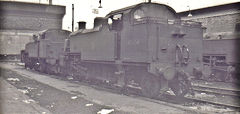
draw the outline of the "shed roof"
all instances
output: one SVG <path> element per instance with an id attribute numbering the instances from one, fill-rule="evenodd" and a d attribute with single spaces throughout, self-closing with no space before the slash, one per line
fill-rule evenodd
<path id="1" fill-rule="evenodd" d="M 191 10 L 191 13 L 194 14 L 200 14 L 212 12 L 227 11 L 229 12 L 230 11 L 234 12 L 239 11 L 240 13 L 240 9 L 239 5 L 240 7 L 240 2 L 235 2 L 233 3 L 223 4 L 215 6 L 213 6 L 202 8 L 195 9 Z M 182 12 L 178 12 L 179 16 L 183 17 L 188 15 L 189 13 L 189 11 L 184 11 Z"/>

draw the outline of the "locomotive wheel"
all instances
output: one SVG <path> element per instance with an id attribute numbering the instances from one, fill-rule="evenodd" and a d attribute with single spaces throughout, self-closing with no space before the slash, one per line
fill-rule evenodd
<path id="1" fill-rule="evenodd" d="M 24 68 L 26 69 L 29 68 L 29 63 L 25 62 Z"/>
<path id="2" fill-rule="evenodd" d="M 58 75 L 62 72 L 61 71 L 60 65 L 56 64 L 58 65 L 53 66 L 54 68 L 54 73 Z"/>
<path id="3" fill-rule="evenodd" d="M 86 80 L 86 77 L 85 77 L 80 74 L 81 75 L 77 74 L 73 74 L 72 76 L 74 80 L 81 81 Z"/>
<path id="4" fill-rule="evenodd" d="M 175 80 L 171 82 L 170 86 L 172 90 L 177 97 L 182 97 L 189 92 L 189 90 L 191 86 L 191 84 L 186 78 L 182 77 L 179 77 L 175 79 Z"/>
<path id="5" fill-rule="evenodd" d="M 29 69 L 33 69 L 34 67 L 32 60 L 31 63 L 28 65 Z"/>
<path id="6" fill-rule="evenodd" d="M 152 76 L 143 76 L 141 83 L 142 92 L 143 96 L 150 98 L 158 97 L 156 96 L 159 94 L 160 86 L 160 82 L 156 77 Z"/>
<path id="7" fill-rule="evenodd" d="M 41 64 L 40 62 L 39 70 L 40 72 L 45 73 L 46 71 L 46 65 L 43 61 Z"/>

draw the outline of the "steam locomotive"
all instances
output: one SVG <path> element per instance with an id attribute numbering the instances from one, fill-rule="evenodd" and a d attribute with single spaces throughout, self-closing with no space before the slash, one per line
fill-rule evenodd
<path id="1" fill-rule="evenodd" d="M 162 4 L 152 3 L 141 3 L 136 5 L 113 11 L 104 17 L 97 17 L 94 21 L 94 29 L 85 29 L 86 22 L 79 22 L 79 30 L 72 33 L 68 36 L 69 32 L 59 30 L 57 37 L 52 38 L 53 36 L 49 35 L 45 35 L 45 38 L 40 38 L 26 45 L 26 49 L 22 53 L 23 61 L 27 67 L 35 68 L 40 71 L 58 73 L 65 75 L 72 75 L 74 79 L 83 80 L 96 80 L 111 84 L 112 85 L 124 88 L 131 86 L 138 87 L 144 96 L 152 98 L 171 89 L 176 96 L 183 96 L 189 91 L 191 86 L 190 81 L 191 76 L 202 71 L 202 42 L 203 36 L 201 23 L 189 21 L 182 21 L 171 7 Z M 49 32 L 46 31 L 40 34 L 46 34 Z M 60 43 L 54 43 L 53 39 Z"/>
<path id="2" fill-rule="evenodd" d="M 70 32 L 65 30 L 50 29 L 46 29 L 48 30 L 41 31 L 33 35 L 33 42 L 27 43 L 25 46 L 25 50 L 22 50 L 21 53 L 21 61 L 25 63 L 25 67 L 28 68 L 37 70 L 41 72 L 56 73 L 60 72 L 59 71 L 59 64 L 60 56 L 58 55 L 63 55 L 64 50 L 64 43 L 65 39 L 69 36 Z"/>

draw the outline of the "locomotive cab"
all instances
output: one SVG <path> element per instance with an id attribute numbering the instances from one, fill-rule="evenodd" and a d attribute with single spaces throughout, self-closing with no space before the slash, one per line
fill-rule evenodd
<path id="1" fill-rule="evenodd" d="M 113 15 L 108 18 L 108 19 L 111 23 L 110 26 L 110 30 L 114 30 L 118 31 L 122 30 L 123 26 L 123 22 L 122 15 L 121 13 L 119 14 Z"/>

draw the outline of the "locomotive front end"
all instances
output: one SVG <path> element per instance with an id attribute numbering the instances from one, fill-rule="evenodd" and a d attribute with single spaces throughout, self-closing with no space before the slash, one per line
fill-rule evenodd
<path id="1" fill-rule="evenodd" d="M 190 78 L 194 75 L 194 71 L 198 70 L 200 73 L 202 68 L 201 62 L 202 60 L 202 39 L 203 39 L 201 23 L 189 21 L 180 20 L 176 14 L 174 10 L 167 6 L 163 5 L 160 7 L 156 4 L 151 4 L 136 8 L 132 13 L 133 19 L 133 28 L 131 32 L 131 39 L 133 39 L 139 44 L 139 48 L 133 53 L 139 53 L 140 56 L 138 60 L 145 61 L 149 63 L 147 71 L 155 76 L 153 77 L 160 81 L 160 85 L 154 85 L 155 82 L 150 79 L 152 81 L 147 81 L 148 79 L 144 77 L 144 83 L 153 83 L 148 85 L 154 87 L 156 86 L 160 86 L 160 90 L 165 91 L 169 88 L 178 96 L 183 96 L 189 91 L 191 87 Z M 146 94 L 149 95 L 149 87 L 144 87 L 148 84 L 143 84 L 143 94 L 146 88 Z"/>
<path id="2" fill-rule="evenodd" d="M 194 22 L 189 22 L 177 20 L 169 20 L 164 24 L 160 24 L 156 27 L 156 31 L 152 32 L 152 34 L 156 34 L 155 36 L 151 36 L 157 39 L 148 42 L 156 45 L 151 45 L 154 53 L 150 57 L 152 58 L 149 67 L 149 72 L 159 76 L 163 77 L 161 80 L 161 84 L 171 88 L 177 96 L 183 96 L 188 92 L 191 87 L 190 80 L 195 74 L 197 69 L 201 73 L 202 65 L 202 39 L 201 24 Z"/>

